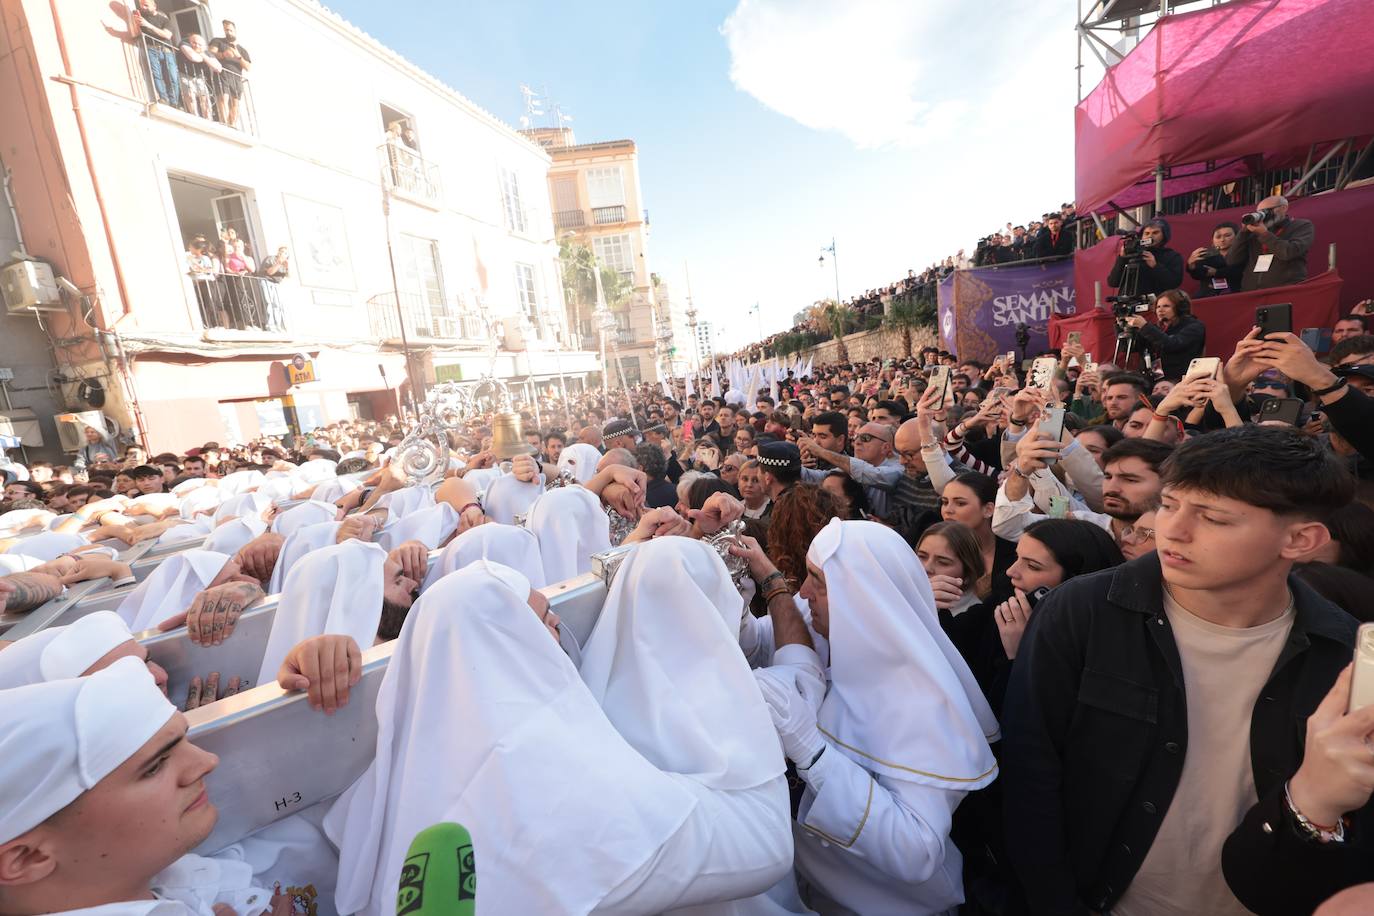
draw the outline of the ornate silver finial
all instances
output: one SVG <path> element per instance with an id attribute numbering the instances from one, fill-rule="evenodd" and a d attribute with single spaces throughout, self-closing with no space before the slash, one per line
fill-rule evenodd
<path id="1" fill-rule="evenodd" d="M 463 422 L 474 410 L 473 397 L 467 389 L 455 382 L 444 382 L 431 389 L 425 401 L 420 404 L 418 422 L 407 434 L 398 448 L 394 460 L 399 462 L 409 485 L 432 483 L 442 479 L 448 467 L 449 458 L 448 431 L 461 431 Z"/>
<path id="2" fill-rule="evenodd" d="M 702 541 L 712 548 L 721 558 L 737 589 L 742 588 L 743 583 L 749 572 L 748 561 L 744 558 L 730 554 L 728 548 L 732 546 L 740 546 L 739 536 L 743 534 L 744 524 L 742 520 L 736 520 L 728 523 L 714 534 L 702 538 Z"/>

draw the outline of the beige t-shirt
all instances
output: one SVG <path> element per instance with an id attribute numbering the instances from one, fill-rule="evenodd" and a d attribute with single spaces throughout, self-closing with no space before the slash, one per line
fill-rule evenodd
<path id="1" fill-rule="evenodd" d="M 1111 911 L 1111 916 L 1241 916 L 1250 912 L 1237 901 L 1222 876 L 1221 855 L 1223 843 L 1257 800 L 1250 755 L 1250 725 L 1255 704 L 1288 637 L 1294 618 L 1293 602 L 1279 618 L 1252 628 L 1226 628 L 1199 618 L 1173 600 L 1166 590 L 1163 604 L 1180 653 L 1187 700 L 1188 744 L 1180 781 L 1152 845 L 1132 883 Z"/>

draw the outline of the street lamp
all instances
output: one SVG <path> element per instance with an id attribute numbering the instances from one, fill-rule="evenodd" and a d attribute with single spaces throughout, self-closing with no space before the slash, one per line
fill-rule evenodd
<path id="1" fill-rule="evenodd" d="M 821 249 L 821 254 L 818 259 L 819 265 L 823 266 L 825 259 L 825 253 L 830 253 L 834 270 L 836 295 L 835 300 L 837 304 L 840 302 L 840 287 L 838 275 L 838 266 L 835 240 L 832 236 L 832 242 L 829 247 Z"/>

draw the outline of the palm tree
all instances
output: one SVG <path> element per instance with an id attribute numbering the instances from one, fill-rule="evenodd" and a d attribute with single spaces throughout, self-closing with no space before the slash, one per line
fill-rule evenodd
<path id="1" fill-rule="evenodd" d="M 913 356 L 912 329 L 933 326 L 935 321 L 935 306 L 927 300 L 917 299 L 911 292 L 892 299 L 888 313 L 883 317 L 883 326 L 892 329 L 899 329 L 902 334 L 904 357 L 909 358 Z"/>
<path id="2" fill-rule="evenodd" d="M 821 306 L 822 325 L 829 329 L 837 344 L 837 360 L 841 363 L 849 363 L 848 351 L 843 339 L 853 325 L 853 316 L 850 310 L 834 299 L 822 301 Z"/>

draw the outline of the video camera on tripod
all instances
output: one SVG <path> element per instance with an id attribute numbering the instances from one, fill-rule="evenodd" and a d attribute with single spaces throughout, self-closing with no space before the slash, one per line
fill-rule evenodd
<path id="1" fill-rule="evenodd" d="M 1144 251 L 1153 247 L 1153 238 L 1137 230 L 1117 233 L 1123 237 L 1120 256 L 1123 260 L 1121 279 L 1117 295 L 1106 297 L 1106 301 L 1110 303 L 1115 321 L 1117 342 L 1113 357 L 1114 363 L 1120 354 L 1122 341 L 1126 342 L 1125 361 L 1129 361 L 1135 334 L 1134 330 L 1127 324 L 1127 320 L 1135 315 L 1151 312 L 1157 297 L 1154 293 L 1141 293 L 1139 288 Z"/>

